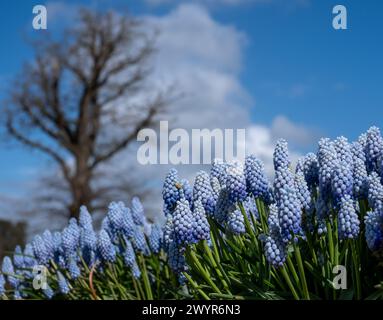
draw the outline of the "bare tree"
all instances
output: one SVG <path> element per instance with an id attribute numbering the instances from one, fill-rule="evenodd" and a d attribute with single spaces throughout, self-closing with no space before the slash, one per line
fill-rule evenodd
<path id="1" fill-rule="evenodd" d="M 80 205 L 88 205 L 91 209 L 98 205 L 96 199 L 111 190 L 107 185 L 94 183 L 102 173 L 99 168 L 135 141 L 139 130 L 153 125 L 156 117 L 163 109 L 166 103 L 165 93 L 151 92 L 145 84 L 150 72 L 148 61 L 153 52 L 153 36 L 149 36 L 143 27 L 143 22 L 129 16 L 123 16 L 113 13 L 98 13 L 82 10 L 74 27 L 65 30 L 64 36 L 58 40 L 49 39 L 34 44 L 35 52 L 35 60 L 26 66 L 11 90 L 9 102 L 3 111 L 6 119 L 4 124 L 9 135 L 24 145 L 40 151 L 49 156 L 60 169 L 55 186 L 69 193 L 70 199 L 66 206 L 70 216 L 77 217 Z M 46 184 L 52 186 L 52 180 Z M 145 95 L 138 95 L 144 91 Z"/>

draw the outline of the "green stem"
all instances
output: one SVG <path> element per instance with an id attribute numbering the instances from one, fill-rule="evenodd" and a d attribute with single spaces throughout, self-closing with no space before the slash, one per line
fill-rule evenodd
<path id="1" fill-rule="evenodd" d="M 184 276 L 188 279 L 189 283 L 193 286 L 193 288 L 199 292 L 202 297 L 206 300 L 210 300 L 210 299 L 202 289 L 200 289 L 200 288 L 189 275 L 185 272 L 184 271 Z"/>
<path id="2" fill-rule="evenodd" d="M 266 225 L 267 217 L 264 208 L 263 203 L 258 197 L 256 200 L 256 203 L 258 210 L 260 218 L 262 229 L 263 232 L 267 232 L 267 223 Z"/>
<path id="3" fill-rule="evenodd" d="M 284 265 L 281 269 L 283 275 L 287 283 L 287 284 L 291 291 L 293 295 L 296 300 L 300 300 L 300 299 L 290 279 L 290 278 L 287 273 L 285 266 Z"/>
<path id="4" fill-rule="evenodd" d="M 209 259 L 221 282 L 225 290 L 231 295 L 231 293 L 227 283 L 221 271 L 216 262 L 208 245 L 206 240 L 204 240 L 203 243 L 203 247 L 208 256 Z"/>
<path id="5" fill-rule="evenodd" d="M 330 260 L 332 265 L 334 264 L 334 246 L 333 239 L 332 230 L 330 222 L 327 222 L 327 232 L 329 247 L 330 256 Z"/>
<path id="6" fill-rule="evenodd" d="M 295 283 L 299 286 L 300 283 L 299 278 L 296 271 L 294 266 L 290 257 L 288 256 L 286 260 L 287 260 L 287 262 L 289 269 L 293 276 Z"/>
<path id="7" fill-rule="evenodd" d="M 215 284 L 208 273 L 203 267 L 193 251 L 189 249 L 189 255 L 192 260 L 198 268 L 200 270 L 201 274 L 205 280 L 206 281 L 211 285 L 212 289 L 216 291 L 216 293 L 222 294 L 220 293 L 222 293 Z"/>
<path id="8" fill-rule="evenodd" d="M 241 203 L 240 205 L 240 209 L 242 214 L 244 218 L 245 226 L 247 231 L 250 235 L 252 242 L 255 247 L 258 247 L 258 242 L 254 232 L 253 228 L 251 228 L 249 220 L 247 214 L 244 209 L 243 205 Z"/>
<path id="9" fill-rule="evenodd" d="M 139 300 L 141 300 L 141 294 L 136 280 L 132 274 L 133 285 L 136 293 L 136 298 Z"/>
<path id="10" fill-rule="evenodd" d="M 146 296 L 148 300 L 153 300 L 153 296 L 149 279 L 145 262 L 145 261 L 143 256 L 141 252 L 138 256 L 140 263 L 142 267 L 142 275 L 145 289 L 146 293 Z"/>
<path id="11" fill-rule="evenodd" d="M 300 277 L 302 285 L 302 289 L 304 294 L 305 299 L 310 300 L 310 297 L 308 289 L 307 284 L 305 273 L 302 261 L 300 250 L 298 246 L 294 244 L 294 251 L 298 266 L 299 272 Z"/>
<path id="12" fill-rule="evenodd" d="M 351 243 L 352 257 L 355 275 L 356 285 L 356 297 L 359 301 L 361 298 L 361 284 L 360 277 L 359 262 L 358 255 L 356 249 L 355 244 L 351 239 Z"/>

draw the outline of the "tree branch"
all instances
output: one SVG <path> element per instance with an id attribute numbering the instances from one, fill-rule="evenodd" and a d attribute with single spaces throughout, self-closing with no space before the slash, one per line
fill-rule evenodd
<path id="1" fill-rule="evenodd" d="M 101 154 L 95 156 L 93 162 L 90 167 L 92 169 L 96 168 L 99 164 L 108 160 L 124 148 L 137 137 L 137 135 L 141 129 L 150 126 L 155 115 L 158 113 L 164 102 L 159 98 L 157 98 L 155 103 L 149 108 L 147 116 L 137 124 L 134 130 L 130 134 L 120 141 L 114 144 L 112 148 L 105 152 Z"/>
<path id="2" fill-rule="evenodd" d="M 38 150 L 48 155 L 59 164 L 62 170 L 63 175 L 69 180 L 70 176 L 69 169 L 64 159 L 56 152 L 47 146 L 41 143 L 33 140 L 27 137 L 15 128 L 12 121 L 10 116 L 7 120 L 6 126 L 9 133 L 11 135 L 23 144 Z"/>

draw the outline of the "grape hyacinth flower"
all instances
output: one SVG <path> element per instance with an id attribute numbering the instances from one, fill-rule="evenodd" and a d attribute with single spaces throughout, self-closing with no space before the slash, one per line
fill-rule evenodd
<path id="1" fill-rule="evenodd" d="M 141 276 L 141 271 L 137 263 L 134 263 L 131 270 L 132 270 L 133 277 L 136 279 L 139 279 Z"/>
<path id="2" fill-rule="evenodd" d="M 364 163 L 366 162 L 366 158 L 363 147 L 359 142 L 354 142 L 351 144 L 352 160 L 354 164 L 357 159 Z"/>
<path id="3" fill-rule="evenodd" d="M 69 222 L 69 225 L 65 228 L 64 229 L 62 233 L 62 244 L 66 258 L 70 258 L 71 257 L 73 253 L 75 253 L 78 246 L 80 235 L 80 229 L 77 224 L 76 220 L 72 217 Z"/>
<path id="4" fill-rule="evenodd" d="M 142 204 L 139 198 L 137 197 L 133 197 L 131 203 L 131 212 L 134 223 L 139 226 L 143 226 L 145 221 L 144 209 Z"/>
<path id="5" fill-rule="evenodd" d="M 67 280 L 64 276 L 60 271 L 57 271 L 57 278 L 59 290 L 62 294 L 66 295 L 70 292 L 70 288 L 69 284 Z"/>
<path id="6" fill-rule="evenodd" d="M 81 206 L 80 209 L 79 220 L 79 224 L 80 228 L 87 229 L 93 228 L 93 223 L 92 218 L 89 212 L 86 207 L 87 206 Z"/>
<path id="7" fill-rule="evenodd" d="M 338 215 L 338 221 L 339 239 L 355 239 L 359 234 L 359 224 L 360 224 L 359 220 L 358 215 L 355 209 L 355 204 L 352 198 L 348 195 L 343 197 L 341 201 L 340 208 Z"/>
<path id="8" fill-rule="evenodd" d="M 20 269 L 24 268 L 24 260 L 22 248 L 18 245 L 15 248 L 13 255 L 13 262 L 14 266 L 18 269 Z"/>
<path id="9" fill-rule="evenodd" d="M 344 136 L 339 136 L 334 142 L 334 146 L 337 154 L 337 158 L 340 162 L 344 163 L 349 166 L 352 167 L 353 163 L 353 156 L 352 154 L 351 147 L 348 141 Z"/>
<path id="10" fill-rule="evenodd" d="M 295 191 L 295 186 L 293 174 L 289 168 L 280 167 L 275 173 L 274 184 L 274 194 L 276 202 L 279 203 L 281 197 L 280 190 L 282 190 L 282 188 L 289 188 Z"/>
<path id="11" fill-rule="evenodd" d="M 310 190 L 312 190 L 318 185 L 319 181 L 319 166 L 317 156 L 313 153 L 309 153 L 305 156 L 304 160 L 303 169 L 305 179 Z"/>
<path id="12" fill-rule="evenodd" d="M 54 292 L 52 288 L 47 284 L 45 289 L 43 289 L 44 296 L 49 300 L 53 298 L 54 294 Z"/>
<path id="13" fill-rule="evenodd" d="M 212 189 L 212 193 L 215 203 L 217 202 L 220 192 L 222 189 L 218 179 L 215 177 L 211 177 L 210 181 Z"/>
<path id="14" fill-rule="evenodd" d="M 132 245 L 128 240 L 126 243 L 126 248 L 124 254 L 124 261 L 125 265 L 131 268 L 132 273 L 135 279 L 136 279 L 140 278 L 141 274 L 141 272 L 137 264 L 136 259 L 135 253 Z"/>
<path id="15" fill-rule="evenodd" d="M 353 170 L 354 190 L 354 194 L 356 198 L 360 199 L 367 196 L 368 188 L 368 176 L 367 172 L 365 155 L 362 147 L 360 143 L 355 142 L 352 144 L 353 162 L 354 163 Z"/>
<path id="16" fill-rule="evenodd" d="M 353 192 L 353 178 L 352 171 L 349 165 L 343 162 L 335 166 L 331 177 L 333 197 L 336 206 L 338 206 L 342 198 L 346 196 L 352 196 Z"/>
<path id="17" fill-rule="evenodd" d="M 72 279 L 76 279 L 81 275 L 81 271 L 77 263 L 75 258 L 72 258 L 69 263 L 68 266 L 68 270 L 70 275 Z"/>
<path id="18" fill-rule="evenodd" d="M 381 135 L 380 131 L 378 127 L 373 126 L 367 131 L 367 135 L 365 149 L 366 160 L 367 170 L 370 174 L 374 170 L 378 172 L 379 168 L 378 160 L 379 160 L 383 152 L 383 139 Z"/>
<path id="19" fill-rule="evenodd" d="M 35 260 L 34 250 L 32 244 L 26 244 L 26 245 L 23 252 L 24 259 L 24 263 L 25 267 L 29 268 L 33 268 L 37 263 L 36 258 Z"/>
<path id="20" fill-rule="evenodd" d="M 244 209 L 246 213 L 249 220 L 251 221 L 251 214 L 254 218 L 254 220 L 260 219 L 259 218 L 259 214 L 258 209 L 256 203 L 254 199 L 250 194 L 242 203 Z"/>
<path id="21" fill-rule="evenodd" d="M 281 237 L 278 233 L 273 233 L 272 235 L 266 236 L 261 237 L 262 242 L 264 242 L 264 250 L 266 258 L 269 264 L 275 267 L 282 267 L 287 257 L 286 246 Z"/>
<path id="22" fill-rule="evenodd" d="M 121 202 L 111 202 L 108 207 L 108 211 L 107 215 L 109 223 L 111 228 L 111 232 L 113 233 L 113 236 L 117 234 L 122 228 L 123 212 L 123 208 L 124 204 Z M 112 236 L 112 234 L 109 234 L 109 236 Z"/>
<path id="23" fill-rule="evenodd" d="M 6 291 L 5 288 L 6 281 L 4 275 L 0 273 L 0 298 L 4 296 Z"/>
<path id="24" fill-rule="evenodd" d="M 383 214 L 379 211 L 375 210 L 367 213 L 365 217 L 365 229 L 366 227 L 365 233 L 366 241 L 369 249 L 374 252 L 383 252 Z"/>
<path id="25" fill-rule="evenodd" d="M 209 240 L 210 238 L 210 227 L 206 217 L 205 211 L 203 206 L 201 200 L 197 200 L 194 204 L 193 216 L 192 227 L 192 236 L 193 240 L 197 242 L 201 240 Z"/>
<path id="26" fill-rule="evenodd" d="M 52 240 L 53 250 L 55 254 L 62 250 L 62 241 L 61 232 L 57 231 L 55 232 L 54 232 L 52 236 Z"/>
<path id="27" fill-rule="evenodd" d="M 321 235 L 327 232 L 327 228 L 325 219 L 329 216 L 329 213 L 330 209 L 328 201 L 320 194 L 315 204 L 317 220 L 318 222 L 318 235 Z"/>
<path id="28" fill-rule="evenodd" d="M 265 171 L 264 166 L 262 161 L 261 161 L 253 155 L 251 155 L 245 158 L 245 174 L 247 186 L 247 190 L 256 198 L 259 198 L 263 200 L 267 200 L 269 189 L 269 183 Z"/>
<path id="29" fill-rule="evenodd" d="M 300 207 L 303 209 L 307 212 L 311 210 L 311 203 L 312 205 L 311 195 L 304 177 L 303 171 L 298 171 L 295 175 L 294 179 L 297 196 L 300 203 Z"/>
<path id="30" fill-rule="evenodd" d="M 235 206 L 229 201 L 229 197 L 227 189 L 225 188 L 226 189 L 222 189 L 220 193 L 218 198 L 214 215 L 215 220 L 219 223 L 222 224 L 227 220 L 227 217 L 230 211 L 234 210 Z"/>
<path id="31" fill-rule="evenodd" d="M 107 262 L 112 263 L 115 261 L 116 257 L 116 252 L 115 248 L 112 243 L 108 234 L 105 230 L 101 230 L 98 236 L 97 243 L 97 249 L 99 256 L 102 260 Z"/>
<path id="32" fill-rule="evenodd" d="M 149 236 L 151 233 L 151 229 L 153 224 L 145 217 L 144 224 L 142 227 L 143 231 L 146 236 Z"/>
<path id="33" fill-rule="evenodd" d="M 356 198 L 360 199 L 366 197 L 368 193 L 368 179 L 366 167 L 364 163 L 357 161 L 354 165 L 353 177 L 354 183 L 354 194 Z"/>
<path id="34" fill-rule="evenodd" d="M 177 186 L 180 182 L 178 177 L 178 173 L 176 169 L 170 169 L 170 170 L 164 181 L 163 189 L 162 193 L 165 206 L 165 208 L 171 212 L 174 208 L 176 204 L 179 199 L 179 187 Z"/>
<path id="35" fill-rule="evenodd" d="M 61 232 L 57 232 L 54 232 L 52 236 L 52 242 L 54 253 L 53 261 L 61 268 L 64 269 L 66 268 L 66 263 L 65 259 L 64 250 L 62 246 L 62 239 Z"/>
<path id="36" fill-rule="evenodd" d="M 168 254 L 168 263 L 171 269 L 176 273 L 180 273 L 186 270 L 187 266 L 186 267 L 185 254 L 184 256 L 185 249 L 172 242 L 169 247 Z"/>
<path id="37" fill-rule="evenodd" d="M 229 213 L 227 222 L 228 230 L 234 234 L 237 235 L 245 233 L 245 229 L 244 218 L 242 212 L 238 209 L 235 210 Z"/>
<path id="38" fill-rule="evenodd" d="M 279 212 L 278 208 L 276 204 L 271 204 L 269 208 L 269 214 L 267 222 L 269 231 L 269 235 L 261 235 L 259 239 L 264 243 L 264 252 L 267 260 L 269 264 L 275 267 L 279 267 L 283 265 L 286 259 L 287 255 L 286 243 L 282 240 L 281 231 L 279 220 Z"/>
<path id="39" fill-rule="evenodd" d="M 155 224 L 154 224 L 151 229 L 151 232 L 148 238 L 149 246 L 152 253 L 156 254 L 160 251 L 161 247 L 163 234 L 162 229 L 159 225 Z"/>
<path id="40" fill-rule="evenodd" d="M 187 200 L 179 200 L 177 203 L 176 208 L 173 214 L 173 218 L 174 236 L 175 239 L 178 244 L 189 244 L 193 242 L 192 231 L 193 215 Z"/>
<path id="41" fill-rule="evenodd" d="M 143 228 L 136 228 L 135 231 L 134 236 L 132 239 L 132 243 L 134 247 L 137 251 L 142 253 L 146 256 L 150 255 L 150 251 L 146 240 L 145 235 L 142 229 Z"/>
<path id="42" fill-rule="evenodd" d="M 222 188 L 226 187 L 227 171 L 228 164 L 222 161 L 222 159 L 219 159 L 217 158 L 213 160 L 213 163 L 211 168 L 210 175 L 211 179 L 216 178 L 217 178 Z"/>
<path id="43" fill-rule="evenodd" d="M 33 240 L 32 242 L 33 252 L 36 259 L 39 264 L 47 266 L 49 263 L 49 258 L 48 251 L 45 246 L 45 242 L 44 241 L 40 235 L 36 235 Z"/>
<path id="44" fill-rule="evenodd" d="M 280 229 L 278 213 L 278 208 L 276 204 L 271 204 L 269 208 L 269 213 L 267 222 L 268 224 L 268 228 L 270 233 L 280 233 Z"/>
<path id="45" fill-rule="evenodd" d="M 121 229 L 122 232 L 124 236 L 130 239 L 134 237 L 136 226 L 133 220 L 132 213 L 131 215 L 131 211 L 128 207 L 124 206 L 122 210 Z"/>
<path id="46" fill-rule="evenodd" d="M 377 167 L 378 167 L 377 171 L 379 174 L 381 178 L 382 183 L 383 181 L 383 150 L 377 161 Z"/>
<path id="47" fill-rule="evenodd" d="M 233 204 L 242 201 L 246 198 L 247 194 L 246 187 L 246 181 L 242 164 L 236 161 L 229 165 L 226 172 L 227 174 L 226 189 L 227 187 L 229 201 Z"/>
<path id="48" fill-rule="evenodd" d="M 67 267 L 67 260 L 71 258 L 65 258 L 64 255 L 59 255 L 56 259 L 56 261 L 55 261 L 61 269 L 66 269 Z"/>
<path id="49" fill-rule="evenodd" d="M 288 187 L 285 187 L 280 190 L 281 198 L 278 204 L 278 212 L 279 222 L 281 229 L 281 234 L 283 241 L 287 242 L 292 239 L 292 235 L 297 235 L 301 233 L 301 213 L 299 201 L 296 194 L 295 190 Z"/>
<path id="50" fill-rule="evenodd" d="M 194 201 L 200 200 L 206 213 L 209 215 L 213 215 L 215 210 L 216 201 L 215 201 L 212 188 L 210 182 L 210 178 L 208 174 L 204 171 L 200 171 L 197 175 L 195 181 L 193 191 L 193 197 Z"/>
<path id="51" fill-rule="evenodd" d="M 279 170 L 279 168 L 289 168 L 290 164 L 289 156 L 288 151 L 288 145 L 287 141 L 283 139 L 279 139 L 276 143 L 276 144 L 273 155 L 273 159 L 274 167 L 275 171 Z"/>
<path id="52" fill-rule="evenodd" d="M 93 228 L 92 224 L 91 226 L 87 226 L 86 228 L 81 228 L 80 239 L 80 245 L 82 256 L 84 260 L 87 264 L 89 266 L 93 264 L 94 263 L 96 247 L 97 243 L 97 238 L 96 234 L 93 229 Z"/>
<path id="53" fill-rule="evenodd" d="M 132 267 L 136 260 L 135 252 L 132 245 L 130 241 L 126 241 L 125 245 L 126 245 L 125 251 L 124 254 L 124 262 L 126 266 L 131 267 Z"/>
<path id="54" fill-rule="evenodd" d="M 181 188 L 183 192 L 184 197 L 189 203 L 190 207 L 192 207 L 193 201 L 193 189 L 190 184 L 188 180 L 186 179 L 182 179 L 181 182 Z"/>
<path id="55" fill-rule="evenodd" d="M 319 167 L 319 191 L 323 198 L 331 198 L 331 181 L 332 173 L 334 169 L 338 162 L 336 151 L 333 143 L 327 138 L 324 138 L 319 141 L 318 159 Z"/>
<path id="56" fill-rule="evenodd" d="M 295 168 L 295 173 L 299 173 L 297 172 L 303 173 L 304 169 L 304 157 L 299 157 L 301 158 L 298 158 Z"/>
<path id="57" fill-rule="evenodd" d="M 104 215 L 106 216 L 102 219 L 101 225 L 101 229 L 105 230 L 108 234 L 112 234 L 113 230 L 112 232 L 111 228 L 112 230 L 111 225 L 111 221 L 110 223 L 108 215 Z"/>
<path id="58" fill-rule="evenodd" d="M 167 218 L 163 231 L 163 242 L 165 250 L 167 250 L 169 246 L 170 243 L 174 241 L 174 230 L 173 217 L 169 215 L 168 214 Z"/>
<path id="59" fill-rule="evenodd" d="M 45 247 L 47 252 L 48 257 L 48 260 L 52 259 L 54 255 L 53 238 L 51 233 L 49 230 L 45 230 L 42 235 L 42 238 L 44 242 Z"/>
<path id="60" fill-rule="evenodd" d="M 383 185 L 381 184 L 379 175 L 375 172 L 372 172 L 369 177 L 368 180 L 368 201 L 369 205 L 373 210 L 377 210 L 382 211 L 383 209 Z"/>
<path id="61" fill-rule="evenodd" d="M 15 275 L 15 273 L 14 266 L 13 266 L 11 258 L 9 256 L 5 256 L 3 259 L 1 272 L 5 275 L 8 282 L 13 289 L 17 289 L 19 285 L 20 281 Z"/>
<path id="62" fill-rule="evenodd" d="M 362 146 L 363 150 L 365 150 L 367 143 L 367 133 L 362 133 L 358 138 L 357 142 Z"/>

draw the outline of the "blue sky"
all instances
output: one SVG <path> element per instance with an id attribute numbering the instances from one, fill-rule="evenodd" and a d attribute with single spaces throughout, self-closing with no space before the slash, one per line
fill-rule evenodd
<path id="1" fill-rule="evenodd" d="M 276 116 L 284 116 L 294 125 L 332 137 L 343 135 L 353 139 L 373 124 L 383 127 L 383 44 L 382 40 L 383 26 L 383 2 L 376 0 L 357 1 L 303 0 L 271 0 L 267 1 L 247 0 L 226 1 L 222 0 L 192 1 L 169 0 L 125 1 L 79 1 L 64 1 L 56 9 L 73 8 L 78 5 L 90 5 L 99 9 L 112 8 L 119 10 L 129 9 L 134 15 L 156 17 L 163 17 L 176 10 L 180 3 L 197 3 L 216 24 L 232 28 L 244 38 L 238 70 L 235 63 L 231 66 L 233 76 L 250 98 L 248 115 L 253 122 L 266 127 L 271 126 Z M 4 97 L 5 88 L 10 79 L 20 70 L 22 62 L 31 58 L 31 51 L 25 44 L 23 36 L 31 32 L 32 8 L 34 4 L 51 4 L 55 2 L 15 0 L 0 3 L 2 15 L 0 22 L 2 45 L 0 52 L 0 100 Z M 20 182 L 25 182 L 33 173 L 35 168 L 41 168 L 43 156 L 0 144 L 0 193 L 18 192 Z M 348 30 L 335 31 L 332 27 L 332 7 L 339 3 L 346 5 L 348 12 Z M 54 19 L 65 18 L 65 12 L 56 12 L 51 19 L 48 11 L 48 28 L 55 25 Z M 311 149 L 307 146 L 300 146 L 304 150 Z M 224 51 L 225 43 L 221 43 Z"/>

